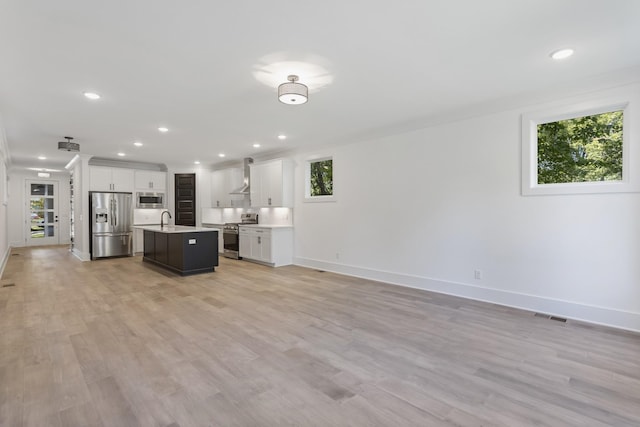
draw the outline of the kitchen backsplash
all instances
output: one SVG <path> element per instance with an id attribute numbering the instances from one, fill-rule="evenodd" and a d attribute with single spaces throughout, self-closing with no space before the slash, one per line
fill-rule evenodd
<path id="1" fill-rule="evenodd" d="M 258 213 L 259 224 L 280 225 L 293 225 L 293 209 L 279 207 L 277 208 L 202 208 L 202 223 L 217 224 L 223 224 L 229 222 L 239 222 L 241 213 Z"/>

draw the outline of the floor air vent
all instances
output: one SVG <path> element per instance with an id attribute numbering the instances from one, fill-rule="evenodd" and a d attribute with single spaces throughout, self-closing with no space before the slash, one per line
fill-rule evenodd
<path id="1" fill-rule="evenodd" d="M 568 322 L 566 318 L 559 317 L 541 313 L 535 313 L 534 316 L 548 319 L 564 323 Z"/>
<path id="2" fill-rule="evenodd" d="M 15 283 L 10 283 L 2 285 L 3 289 L 5 287 L 14 287 L 15 285 Z"/>

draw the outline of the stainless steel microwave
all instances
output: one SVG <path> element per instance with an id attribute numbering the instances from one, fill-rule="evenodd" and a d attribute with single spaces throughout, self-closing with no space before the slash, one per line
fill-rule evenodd
<path id="1" fill-rule="evenodd" d="M 165 197 L 165 193 L 153 192 L 136 192 L 136 207 L 142 209 L 153 209 L 164 208 Z"/>

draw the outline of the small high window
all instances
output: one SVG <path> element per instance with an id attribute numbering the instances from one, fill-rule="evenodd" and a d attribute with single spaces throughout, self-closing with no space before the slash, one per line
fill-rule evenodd
<path id="1" fill-rule="evenodd" d="M 621 181 L 623 169 L 623 110 L 615 111 L 538 124 L 537 129 L 537 184 L 545 184 L 608 181 Z"/>
<path id="2" fill-rule="evenodd" d="M 308 201 L 333 201 L 334 194 L 333 177 L 333 158 L 328 157 L 318 158 L 307 161 L 306 171 L 305 199 Z"/>
<path id="3" fill-rule="evenodd" d="M 636 192 L 640 189 L 637 131 L 639 123 L 634 110 L 640 103 L 640 92 L 631 91 L 626 88 L 607 91 L 599 97 L 564 106 L 557 106 L 536 112 L 522 114 L 522 195 L 586 194 L 601 193 Z"/>

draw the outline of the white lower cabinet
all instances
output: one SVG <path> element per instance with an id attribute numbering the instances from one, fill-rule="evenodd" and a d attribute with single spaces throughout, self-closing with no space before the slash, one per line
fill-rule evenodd
<path id="1" fill-rule="evenodd" d="M 144 252 L 144 237 L 143 239 L 144 230 L 136 228 L 135 227 L 133 234 L 133 238 L 134 254 L 140 253 Z"/>
<path id="2" fill-rule="evenodd" d="M 239 231 L 239 255 L 243 258 L 259 262 L 276 267 L 286 265 L 292 264 L 293 248 L 293 229 L 288 227 L 284 228 L 254 227 L 246 227 L 240 226 Z"/>

